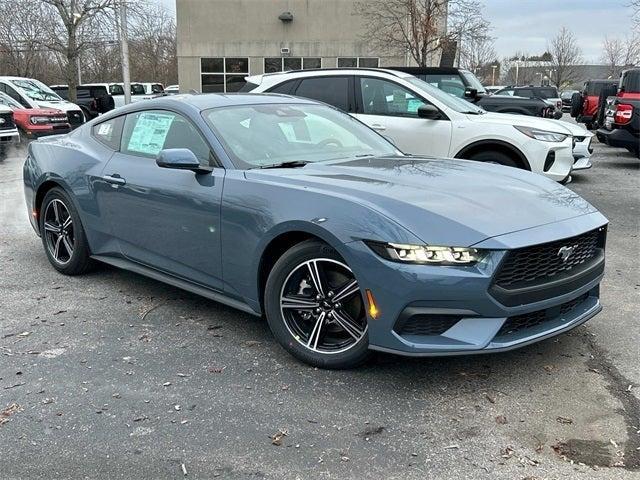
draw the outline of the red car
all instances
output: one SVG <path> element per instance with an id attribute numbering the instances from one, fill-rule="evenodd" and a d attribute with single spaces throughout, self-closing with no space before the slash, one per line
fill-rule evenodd
<path id="1" fill-rule="evenodd" d="M 588 80 L 584 85 L 583 93 L 575 93 L 572 98 L 571 111 L 571 116 L 576 118 L 577 122 L 586 124 L 586 129 L 592 129 L 598 113 L 600 102 L 600 98 L 604 96 L 605 101 L 608 96 L 616 95 L 618 80 Z"/>
<path id="2" fill-rule="evenodd" d="M 0 92 L 0 104 L 6 105 L 13 110 L 14 122 L 22 133 L 28 138 L 37 138 L 48 135 L 61 134 L 67 133 L 71 131 L 71 127 L 66 113 L 60 110 L 45 108 L 26 108 L 5 93 Z"/>

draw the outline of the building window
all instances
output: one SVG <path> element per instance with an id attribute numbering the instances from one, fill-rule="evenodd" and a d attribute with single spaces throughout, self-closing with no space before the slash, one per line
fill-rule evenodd
<path id="1" fill-rule="evenodd" d="M 321 58 L 311 57 L 268 57 L 264 59 L 264 73 L 271 73 L 283 71 L 297 70 L 304 69 L 321 68 Z"/>
<path id="2" fill-rule="evenodd" d="M 379 68 L 379 58 L 375 57 L 339 57 L 337 60 L 337 68 L 354 68 L 358 67 L 365 68 Z"/>
<path id="3" fill-rule="evenodd" d="M 249 58 L 201 58 L 201 82 L 202 86 L 201 91 L 204 93 L 211 93 L 234 92 L 239 91 L 242 87 L 246 83 L 244 77 L 249 75 Z"/>

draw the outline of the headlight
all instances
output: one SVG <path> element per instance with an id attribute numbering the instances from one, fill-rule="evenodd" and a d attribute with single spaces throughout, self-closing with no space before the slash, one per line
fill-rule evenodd
<path id="1" fill-rule="evenodd" d="M 562 142 L 570 135 L 566 134 L 542 130 L 537 129 L 528 127 L 520 126 L 514 126 L 516 129 L 528 137 L 547 142 Z"/>
<path id="2" fill-rule="evenodd" d="M 30 122 L 35 125 L 40 124 L 44 124 L 49 123 L 50 119 L 49 117 L 41 116 L 34 116 L 30 117 Z"/>
<path id="3" fill-rule="evenodd" d="M 446 265 L 468 265 L 478 262 L 482 257 L 482 252 L 476 249 L 471 248 L 425 245 L 413 245 L 389 243 L 384 243 L 368 241 L 367 244 L 375 253 L 388 260 L 406 263 L 416 263 Z"/>

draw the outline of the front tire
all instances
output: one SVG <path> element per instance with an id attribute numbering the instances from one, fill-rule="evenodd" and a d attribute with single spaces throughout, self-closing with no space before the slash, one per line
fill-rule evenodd
<path id="1" fill-rule="evenodd" d="M 58 271 L 66 275 L 79 275 L 88 271 L 92 266 L 88 244 L 79 216 L 68 194 L 62 188 L 56 187 L 47 192 L 43 200 L 40 212 L 40 227 L 41 237 L 45 252 L 52 266 Z"/>
<path id="2" fill-rule="evenodd" d="M 298 359 L 315 367 L 334 369 L 352 368 L 364 362 L 369 356 L 366 311 L 364 301 L 357 282 L 351 270 L 335 250 L 322 242 L 312 240 L 300 243 L 284 253 L 271 270 L 265 289 L 265 312 L 270 329 L 281 346 Z"/>
<path id="3" fill-rule="evenodd" d="M 502 165 L 516 168 L 520 168 L 520 165 L 511 157 L 501 152 L 488 150 L 490 151 L 484 151 L 478 152 L 470 156 L 469 159 L 471 160 Z"/>

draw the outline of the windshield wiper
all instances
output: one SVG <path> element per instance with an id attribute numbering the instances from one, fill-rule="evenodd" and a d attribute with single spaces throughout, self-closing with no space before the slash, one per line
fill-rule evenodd
<path id="1" fill-rule="evenodd" d="M 312 162 L 305 161 L 301 161 L 298 160 L 294 161 L 290 161 L 260 166 L 255 168 L 262 169 L 285 168 L 293 168 L 302 167 Z"/>

